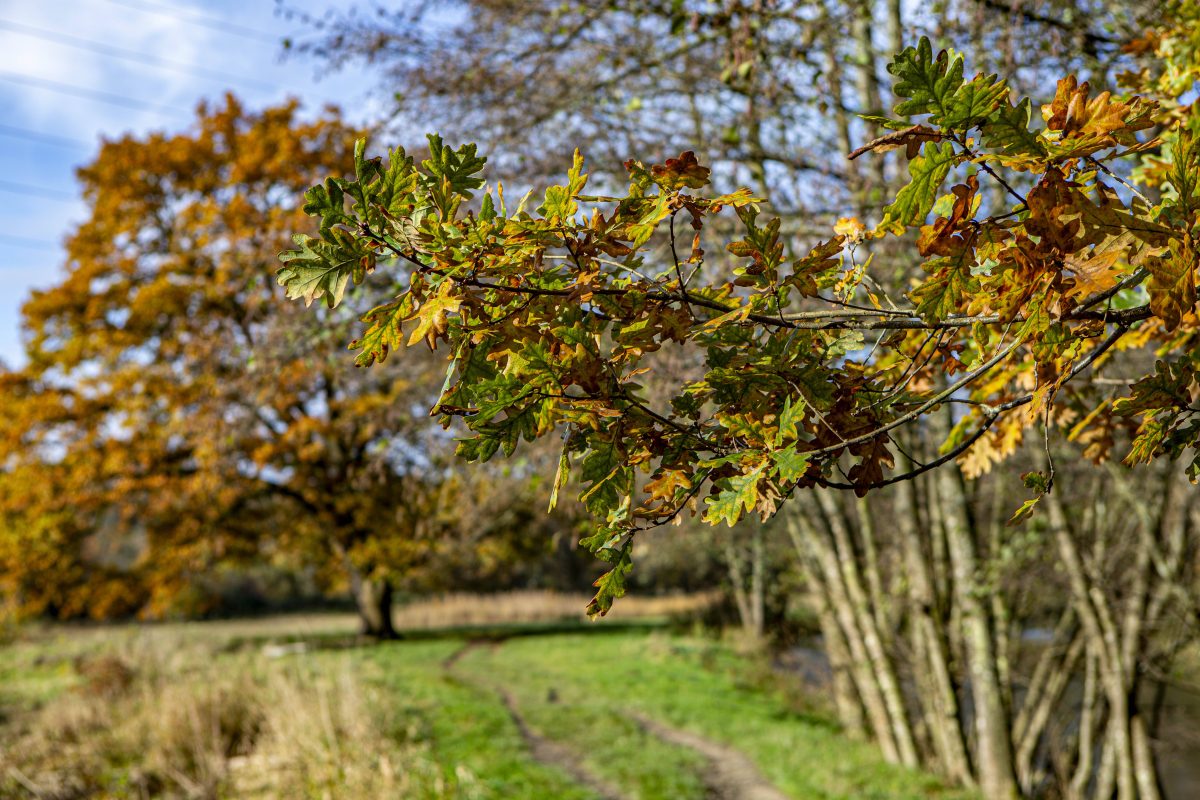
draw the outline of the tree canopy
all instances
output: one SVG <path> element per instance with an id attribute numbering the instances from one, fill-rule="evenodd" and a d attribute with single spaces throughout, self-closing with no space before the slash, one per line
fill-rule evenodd
<path id="1" fill-rule="evenodd" d="M 1131 431 L 1127 460 L 1137 462 L 1183 451 L 1196 440 L 1189 341 L 1194 327 L 1197 153 L 1191 119 L 1147 94 L 1119 98 L 1067 76 L 1039 112 L 997 75 L 966 76 L 963 56 L 922 41 L 893 59 L 895 116 L 870 118 L 889 132 L 846 155 L 867 158 L 895 148 L 907 157 L 909 178 L 872 227 L 844 218 L 826 240 L 796 250 L 750 189 L 713 193 L 708 169 L 689 151 L 657 165 L 628 160 L 629 190 L 621 196 L 588 195 L 583 157 L 577 153 L 565 183 L 514 203 L 498 186 L 484 190 L 483 159 L 472 144 L 453 149 L 431 135 L 430 158 L 418 163 L 400 148 L 374 159 L 358 144 L 353 180 L 331 179 L 307 192 L 305 210 L 320 219 L 320 237 L 299 236 L 278 275 L 290 296 L 336 308 L 349 284 L 382 279 L 400 285 L 395 298 L 371 311 L 354 345 L 365 367 L 407 344 L 445 345 L 451 364 L 435 414 L 467 427 L 458 452 L 477 462 L 559 430 L 564 438 L 556 488 L 577 476 L 583 501 L 600 525 L 587 544 L 613 566 L 598 584 L 592 612 L 604 613 L 623 589 L 635 533 L 691 510 L 713 524 L 734 523 L 750 512 L 768 517 L 795 491 L 820 486 L 866 492 L 958 459 L 975 475 L 1011 454 L 1035 423 L 1086 443 L 1093 459 L 1107 459 L 1119 428 Z M 960 409 L 936 459 L 894 471 L 902 432 L 947 403 Z M 912 231 L 921 277 L 908 287 L 887 287 L 872 277 L 871 242 Z M 1112 364 L 1145 366 L 1142 354 L 1164 348 L 1173 354 L 1115 399 L 1091 379 Z M 691 374 L 672 375 L 668 404 L 649 401 L 644 385 L 664 376 L 655 363 L 670 348 L 683 348 Z M 1053 465 L 1024 477 L 1034 496 L 1016 515 L 1021 518 L 1053 483 Z M 712 244 L 714 220 L 726 208 L 737 217 L 740 233 Z M 1164 152 L 1140 165 L 1135 177 L 1159 197 L 1152 201 L 1126 177 L 1143 152 Z M 995 182 L 999 196 L 981 192 L 983 181 Z"/>
<path id="2" fill-rule="evenodd" d="M 0 538 L 4 578 L 26 612 L 51 611 L 67 616 L 164 612 L 187 587 L 218 564 L 275 559 L 312 568 L 327 585 L 349 582 L 376 595 L 431 553 L 433 537 L 451 525 L 450 505 L 440 501 L 449 475 L 437 467 L 439 448 L 415 409 L 430 390 L 419 360 L 403 373 L 346 371 L 341 338 L 357 315 L 350 307 L 323 316 L 327 331 L 315 333 L 272 280 L 273 256 L 306 218 L 292 198 L 320 175 L 352 166 L 353 140 L 363 134 L 330 110 L 306 120 L 295 102 L 253 113 L 231 97 L 217 107 L 201 107 L 193 131 L 107 142 L 93 163 L 79 171 L 90 216 L 69 236 L 67 274 L 59 285 L 34 293 L 23 308 L 29 365 L 5 377 L 2 508 L 8 522 Z M 391 597 L 372 600 L 376 616 Z"/>

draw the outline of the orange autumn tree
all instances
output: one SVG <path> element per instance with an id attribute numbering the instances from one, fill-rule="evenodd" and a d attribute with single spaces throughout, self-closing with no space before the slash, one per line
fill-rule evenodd
<path id="1" fill-rule="evenodd" d="M 193 130 L 106 142 L 95 161 L 79 172 L 90 214 L 68 239 L 66 275 L 55 287 L 34 293 L 23 308 L 28 367 L 5 376 L 0 504 L 0 582 L 9 601 L 27 612 L 104 616 L 134 610 L 154 615 L 168 608 L 180 591 L 221 563 L 270 558 L 305 563 L 353 589 L 366 633 L 391 636 L 391 588 L 407 569 L 428 556 L 430 537 L 451 522 L 436 510 L 445 475 L 435 463 L 438 447 L 412 413 L 425 399 L 424 367 L 389 373 L 350 370 L 342 339 L 356 313 L 339 310 L 324 316 L 329 332 L 314 334 L 272 280 L 272 257 L 305 217 L 292 198 L 319 175 L 353 169 L 353 140 L 363 134 L 330 110 L 306 120 L 295 102 L 254 114 L 229 97 L 218 107 L 201 107 Z"/>

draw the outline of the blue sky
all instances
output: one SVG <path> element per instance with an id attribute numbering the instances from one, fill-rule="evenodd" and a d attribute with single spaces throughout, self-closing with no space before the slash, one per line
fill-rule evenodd
<path id="1" fill-rule="evenodd" d="M 274 0 L 0 0 L 0 193 L 0 361 L 12 366 L 22 363 L 18 308 L 32 288 L 50 286 L 62 275 L 62 239 L 85 214 L 74 178 L 74 168 L 91 160 L 101 136 L 187 128 L 198 99 L 219 97 L 231 89 L 253 107 L 264 106 L 294 94 L 313 110 L 330 100 L 344 107 L 356 121 L 370 117 L 364 89 L 371 82 L 351 71 L 317 81 L 312 63 L 296 60 L 281 63 L 279 39 L 297 31 L 297 25 L 276 16 Z M 316 14 L 338 0 L 289 0 L 290 5 Z"/>

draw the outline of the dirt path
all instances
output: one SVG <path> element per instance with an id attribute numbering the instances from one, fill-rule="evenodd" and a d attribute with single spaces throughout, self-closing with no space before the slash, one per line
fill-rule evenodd
<path id="1" fill-rule="evenodd" d="M 623 796 L 607 782 L 584 767 L 578 755 L 568 748 L 542 736 L 532 729 L 520 712 L 513 695 L 503 687 L 491 687 L 500 697 L 510 717 L 518 729 L 532 756 L 541 763 L 564 771 L 576 782 L 592 790 L 603 800 L 624 800 Z M 472 650 L 483 647 L 497 647 L 501 642 L 475 639 L 453 653 L 443 662 L 444 668 L 458 679 L 463 680 L 462 676 L 453 670 L 460 659 Z"/>
<path id="2" fill-rule="evenodd" d="M 623 796 L 614 788 L 605 781 L 592 773 L 583 766 L 578 755 L 568 748 L 543 737 L 531 729 L 519 711 L 511 694 L 502 688 L 497 691 L 535 759 L 545 764 L 554 766 L 568 773 L 576 782 L 588 787 L 605 800 L 623 800 Z"/>
<path id="3" fill-rule="evenodd" d="M 640 714 L 631 714 L 632 718 L 648 733 L 668 743 L 695 751 L 707 761 L 707 767 L 702 777 L 706 786 L 708 800 L 790 800 L 764 777 L 744 754 L 735 749 L 690 732 L 678 729 Z M 534 758 L 538 761 L 566 772 L 578 783 L 589 788 L 605 800 L 623 800 L 622 795 L 605 780 L 585 768 L 578 755 L 569 748 L 545 737 L 533 730 L 522 715 L 512 694 L 506 688 L 491 686 L 500 698 Z M 494 640 L 473 640 L 451 654 L 443 663 L 444 668 L 458 680 L 466 682 L 465 678 L 455 670 L 458 661 L 473 650 L 484 647 L 497 648 L 503 642 Z"/>
<path id="4" fill-rule="evenodd" d="M 708 761 L 708 768 L 703 777 L 708 788 L 710 800 L 788 800 L 790 799 L 764 778 L 755 766 L 745 755 L 734 749 L 690 732 L 674 728 L 639 714 L 631 715 L 643 729 L 666 742 L 696 751 Z"/>

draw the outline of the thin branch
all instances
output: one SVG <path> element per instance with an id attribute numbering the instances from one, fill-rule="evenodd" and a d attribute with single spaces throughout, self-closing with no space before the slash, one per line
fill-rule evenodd
<path id="1" fill-rule="evenodd" d="M 868 490 L 880 488 L 914 478 L 955 458 L 963 453 L 990 429 L 1002 414 L 1032 402 L 1035 393 L 1031 392 L 996 406 L 978 405 L 985 418 L 983 424 L 969 437 L 949 452 L 921 467 L 884 480 L 865 484 L 842 483 L 818 479 L 820 486 L 845 490 Z M 1129 329 L 1129 325 L 1118 325 L 1113 332 L 1072 369 L 1063 383 L 1067 382 L 1088 368 L 1114 345 Z M 891 428 L 885 428 L 866 436 L 870 438 Z M 1015 341 L 1010 350 L 1020 343 Z M 814 454 L 822 452 L 813 450 Z"/>
<path id="2" fill-rule="evenodd" d="M 914 409 L 882 426 L 867 433 L 845 440 L 841 443 L 816 450 L 807 452 L 810 457 L 835 453 L 847 446 L 868 441 L 916 419 L 932 408 L 938 405 L 959 390 L 977 380 L 1010 355 L 1022 344 L 1022 339 L 1017 339 L 983 364 L 919 405 Z"/>
<path id="3" fill-rule="evenodd" d="M 829 298 L 817 297 L 821 301 L 848 307 L 845 312 L 829 312 L 827 317 L 806 317 L 796 320 L 757 313 L 749 313 L 745 319 L 770 327 L 811 330 L 940 330 L 1001 323 L 1010 324 L 1026 320 L 1022 315 L 1007 320 L 1000 315 L 951 316 L 941 320 L 927 320 L 907 314 L 916 312 L 890 311 L 856 306 Z M 547 297 L 570 297 L 575 294 L 575 289 L 549 289 L 525 286 L 508 286 L 487 282 L 471 277 L 460 277 L 421 262 L 414 256 L 396 248 L 364 225 L 361 230 L 364 235 L 425 272 L 454 281 L 461 285 L 489 291 Z M 1154 315 L 1148 304 L 1110 313 L 1090 312 L 1086 310 L 1134 282 L 1132 274 L 1125 282 L 1085 301 L 1076 309 L 1062 316 L 1062 320 L 1075 321 L 1087 320 L 1126 323 L 1142 320 Z M 725 314 L 737 310 L 737 306 L 731 306 L 686 292 L 682 294 L 658 290 L 645 292 L 645 299 L 661 302 L 686 302 Z M 629 294 L 629 289 L 595 288 L 589 290 L 591 294 L 599 296 L 623 297 Z M 857 320 L 872 315 L 885 317 L 879 320 Z M 797 312 L 804 314 L 817 314 L 821 312 Z"/>
<path id="4" fill-rule="evenodd" d="M 670 250 L 674 264 L 674 268 L 679 284 L 679 293 L 690 316 L 694 319 L 696 315 L 691 307 L 677 252 L 675 230 L 675 219 L 678 212 L 677 210 L 670 214 L 669 221 L 670 245 Z"/>
<path id="5" fill-rule="evenodd" d="M 997 173 L 984 161 L 977 160 L 979 157 L 967 143 L 964 137 L 959 134 L 951 134 L 953 140 L 962 147 L 965 153 L 970 159 L 995 180 L 1014 198 L 1023 206 L 1028 207 L 1028 203 L 1025 197 L 1019 193 L 1003 178 Z"/>

